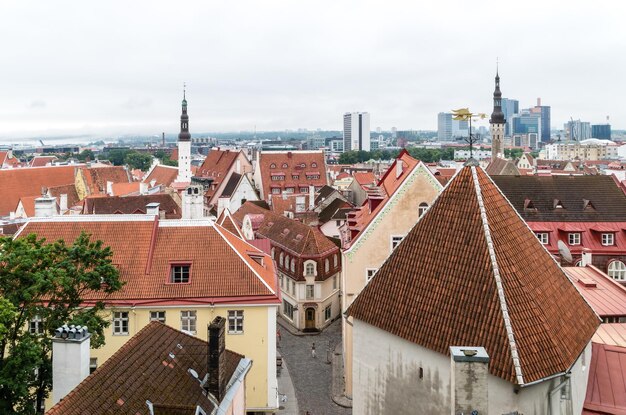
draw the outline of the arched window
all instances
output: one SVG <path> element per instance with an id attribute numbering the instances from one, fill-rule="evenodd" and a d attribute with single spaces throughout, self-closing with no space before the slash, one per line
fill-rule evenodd
<path id="1" fill-rule="evenodd" d="M 315 273 L 315 267 L 313 263 L 307 263 L 306 266 L 306 275 L 309 276 L 313 276 Z"/>
<path id="2" fill-rule="evenodd" d="M 284 262 L 286 270 L 287 269 L 289 269 L 290 265 L 290 259 L 289 255 L 286 255 L 285 258 L 285 262 Z"/>
<path id="3" fill-rule="evenodd" d="M 295 272 L 295 258 L 292 258 L 291 261 L 291 271 L 294 272 Z"/>
<path id="4" fill-rule="evenodd" d="M 429 206 L 427 203 L 423 202 L 419 204 L 418 210 L 418 214 L 420 218 L 425 212 L 426 212 L 429 207 Z"/>
<path id="5" fill-rule="evenodd" d="M 272 247 L 271 250 L 271 258 L 274 259 L 275 259 L 275 248 Z"/>
<path id="6" fill-rule="evenodd" d="M 279 265 L 282 266 L 283 266 L 284 260 L 284 255 L 281 251 L 279 258 Z"/>
<path id="7" fill-rule="evenodd" d="M 334 254 L 334 267 L 336 268 L 338 265 L 338 255 L 336 254 Z"/>
<path id="8" fill-rule="evenodd" d="M 330 262 L 328 258 L 325 261 L 325 272 L 328 273 L 330 269 Z"/>
<path id="9" fill-rule="evenodd" d="M 608 275 L 612 278 L 618 281 L 626 281 L 626 264 L 621 261 L 615 260 L 610 263 L 608 267 Z"/>

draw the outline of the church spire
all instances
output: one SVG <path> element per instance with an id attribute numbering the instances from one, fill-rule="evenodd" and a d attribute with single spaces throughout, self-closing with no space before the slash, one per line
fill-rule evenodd
<path id="1" fill-rule="evenodd" d="M 506 122 L 502 108 L 502 94 L 500 90 L 500 79 L 498 71 L 498 67 L 497 69 L 495 80 L 495 89 L 493 95 L 493 111 L 491 115 L 490 122 L 492 124 L 503 124 Z"/>
<path id="2" fill-rule="evenodd" d="M 189 117 L 187 113 L 186 87 L 186 85 L 184 85 L 182 105 L 182 112 L 180 120 L 181 127 L 180 132 L 178 136 L 178 141 L 190 141 L 191 137 L 189 130 Z"/>

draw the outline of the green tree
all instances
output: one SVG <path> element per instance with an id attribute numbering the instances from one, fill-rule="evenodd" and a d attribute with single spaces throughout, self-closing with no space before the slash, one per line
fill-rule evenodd
<path id="1" fill-rule="evenodd" d="M 88 149 L 86 149 L 77 155 L 78 160 L 82 162 L 95 160 L 95 155 L 92 150 Z"/>
<path id="2" fill-rule="evenodd" d="M 125 149 L 114 149 L 107 152 L 106 155 L 109 161 L 114 165 L 119 166 L 124 164 L 127 154 L 131 152 L 131 150 Z"/>
<path id="3" fill-rule="evenodd" d="M 178 162 L 179 161 L 170 159 L 170 157 L 165 151 L 160 149 L 155 152 L 154 157 L 160 160 L 162 165 L 173 166 L 178 166 Z"/>
<path id="4" fill-rule="evenodd" d="M 51 345 L 53 333 L 56 328 L 66 323 L 86 325 L 92 334 L 91 345 L 95 348 L 104 345 L 104 329 L 110 324 L 105 314 L 103 301 L 87 308 L 83 306 L 85 293 L 92 292 L 109 294 L 118 290 L 122 287 L 118 272 L 111 262 L 112 253 L 109 247 L 104 247 L 101 241 L 91 242 L 88 234 L 82 233 L 70 246 L 61 240 L 49 243 L 33 234 L 18 239 L 0 238 L 0 349 L 0 414 L 31 414 L 36 412 L 34 408 L 41 408 L 52 387 Z M 41 322 L 39 333 L 31 333 L 29 324 L 36 316 Z"/>
<path id="5" fill-rule="evenodd" d="M 131 169 L 139 169 L 145 172 L 149 169 L 152 163 L 153 157 L 149 154 L 145 153 L 141 153 L 133 151 L 127 154 L 124 159 L 124 163 L 128 165 Z"/>

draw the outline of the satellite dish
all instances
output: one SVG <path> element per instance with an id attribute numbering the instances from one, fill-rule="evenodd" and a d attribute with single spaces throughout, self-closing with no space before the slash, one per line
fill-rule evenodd
<path id="1" fill-rule="evenodd" d="M 570 250 L 566 244 L 563 241 L 559 240 L 557 244 L 561 260 L 562 265 L 564 265 L 564 261 L 566 263 L 572 264 L 573 260 Z"/>
<path id="2" fill-rule="evenodd" d="M 194 378 L 199 380 L 199 376 L 197 372 L 193 369 L 189 368 L 188 371 L 189 374 Z"/>

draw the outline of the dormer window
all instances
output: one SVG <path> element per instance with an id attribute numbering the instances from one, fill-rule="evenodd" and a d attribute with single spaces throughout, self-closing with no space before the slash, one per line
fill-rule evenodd
<path id="1" fill-rule="evenodd" d="M 568 234 L 568 239 L 569 245 L 580 245 L 581 243 L 581 233 L 579 232 L 572 232 Z"/>
<path id="2" fill-rule="evenodd" d="M 270 168 L 272 169 L 276 168 L 276 164 L 272 163 L 271 165 L 270 163 Z"/>
<path id="3" fill-rule="evenodd" d="M 558 199 L 554 199 L 553 204 L 553 208 L 556 209 L 564 209 L 564 206 L 562 202 Z"/>
<path id="4" fill-rule="evenodd" d="M 547 232 L 537 232 L 536 235 L 541 244 L 546 245 L 550 244 L 549 243 L 549 233 Z"/>
<path id="5" fill-rule="evenodd" d="M 590 200 L 584 199 L 583 200 L 583 209 L 585 210 L 589 210 L 594 211 L 595 209 L 594 205 L 593 204 Z"/>
<path id="6" fill-rule="evenodd" d="M 287 168 L 288 166 L 288 164 L 287 163 L 283 163 L 282 166 L 282 168 Z"/>
<path id="7" fill-rule="evenodd" d="M 172 264 L 170 270 L 170 282 L 175 284 L 184 283 L 190 283 L 190 264 Z"/>
<path id="8" fill-rule="evenodd" d="M 317 163 L 316 162 L 312 162 L 311 165 L 312 169 L 313 168 L 317 167 Z"/>
<path id="9" fill-rule="evenodd" d="M 612 233 L 602 233 L 601 236 L 601 241 L 603 246 L 613 246 L 614 244 L 614 234 Z"/>
<path id="10" fill-rule="evenodd" d="M 528 199 L 525 199 L 524 204 L 524 210 L 527 211 L 536 211 L 536 209 L 532 200 Z"/>

